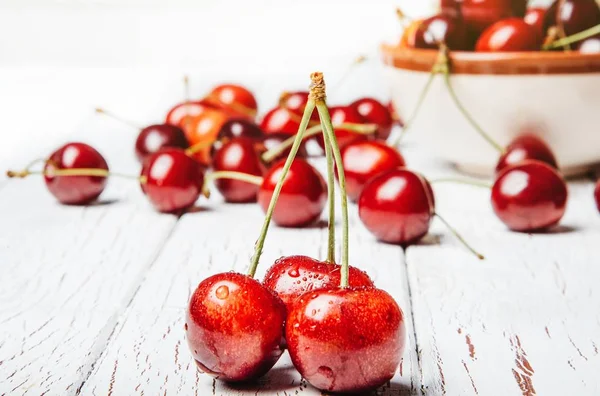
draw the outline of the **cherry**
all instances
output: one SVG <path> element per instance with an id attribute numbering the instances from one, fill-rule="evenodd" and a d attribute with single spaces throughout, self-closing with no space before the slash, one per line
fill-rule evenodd
<path id="1" fill-rule="evenodd" d="M 264 150 L 267 151 L 271 150 L 277 147 L 287 140 L 291 136 L 285 133 L 271 133 L 264 136 L 262 140 L 262 145 Z M 308 153 L 306 147 L 306 139 L 301 145 L 296 155 L 298 157 L 304 158 L 308 157 Z M 287 158 L 290 152 L 290 147 L 273 160 L 275 161 Z"/>
<path id="2" fill-rule="evenodd" d="M 333 289 L 339 287 L 341 276 L 341 266 L 331 263 L 321 261 L 305 256 L 289 256 L 280 258 L 267 270 L 263 283 L 266 287 L 274 292 L 282 299 L 288 310 L 290 310 L 294 301 L 301 295 L 306 292 L 322 289 Z M 373 287 L 373 283 L 369 276 L 364 272 L 354 267 L 349 267 L 349 285 L 355 287 Z"/>
<path id="3" fill-rule="evenodd" d="M 452 50 L 466 50 L 470 47 L 466 28 L 460 19 L 453 18 L 446 15 L 441 14 L 433 16 L 422 21 L 419 25 L 414 34 L 414 48 L 433 49 L 438 49 L 442 43 Z"/>
<path id="4" fill-rule="evenodd" d="M 247 137 L 239 137 L 231 140 L 224 144 L 221 149 L 217 150 L 213 158 L 212 165 L 213 170 L 217 172 L 222 171 L 233 171 L 258 176 L 262 176 L 265 170 L 255 146 L 257 142 Z M 215 180 L 215 185 L 227 202 L 237 203 L 250 202 L 255 202 L 259 187 L 254 184 L 239 180 L 222 178 Z"/>
<path id="5" fill-rule="evenodd" d="M 600 180 L 599 180 L 596 185 L 595 192 L 595 197 L 596 205 L 599 211 L 600 211 Z"/>
<path id="6" fill-rule="evenodd" d="M 167 148 L 153 154 L 148 158 L 141 171 L 142 178 L 146 180 L 142 181 L 142 189 L 156 209 L 161 212 L 174 213 L 192 206 L 198 198 L 201 192 L 204 180 L 204 169 L 199 163 L 189 156 L 183 150 L 174 148 Z"/>
<path id="7" fill-rule="evenodd" d="M 215 109 L 206 110 L 199 116 L 191 118 L 188 123 L 188 127 L 184 129 L 190 145 L 205 145 L 194 152 L 194 158 L 204 165 L 208 165 L 210 161 L 212 145 L 216 140 L 221 129 L 230 117 L 223 111 Z"/>
<path id="8" fill-rule="evenodd" d="M 427 234 L 435 211 L 432 190 L 427 180 L 420 175 L 407 169 L 394 169 L 380 175 L 367 184 L 360 195 L 358 203 L 359 207 L 359 217 L 368 230 L 376 236 L 381 241 L 407 246 L 419 240 Z"/>
<path id="9" fill-rule="evenodd" d="M 326 203 L 327 197 L 327 186 L 321 174 L 305 160 L 297 158 L 292 164 L 288 173 L 285 178 L 279 199 L 273 213 L 273 221 L 280 226 L 287 227 L 299 227 L 307 225 L 319 219 Z M 285 161 L 278 161 L 266 173 L 258 194 L 258 201 L 262 209 L 266 212 L 278 180 L 281 176 Z"/>
<path id="10" fill-rule="evenodd" d="M 300 118 L 292 112 L 285 108 L 279 107 L 275 107 L 275 108 L 266 113 L 260 123 L 260 127 L 266 134 L 275 133 L 285 133 L 289 135 L 295 135 L 300 127 Z"/>
<path id="11" fill-rule="evenodd" d="M 421 24 L 425 20 L 421 19 L 412 20 L 404 29 L 399 45 L 402 48 L 416 48 L 416 38 L 417 32 Z"/>
<path id="12" fill-rule="evenodd" d="M 593 53 L 595 54 L 600 53 L 600 34 L 593 36 L 588 38 L 577 43 L 576 48 L 579 52 L 584 53 Z"/>
<path id="13" fill-rule="evenodd" d="M 544 31 L 544 21 L 546 10 L 546 8 L 538 7 L 533 7 L 527 9 L 526 13 L 523 19 L 526 23 L 532 26 L 536 29 L 538 36 L 544 38 L 547 32 Z"/>
<path id="14" fill-rule="evenodd" d="M 523 134 L 512 141 L 501 156 L 498 162 L 496 169 L 497 174 L 504 169 L 512 165 L 517 164 L 526 160 L 537 160 L 545 163 L 558 170 L 558 165 L 555 157 L 551 149 L 543 140 L 532 134 Z"/>
<path id="15" fill-rule="evenodd" d="M 166 147 L 173 147 L 185 149 L 189 147 L 189 144 L 182 129 L 176 126 L 168 124 L 156 124 L 143 128 L 136 139 L 135 148 L 136 155 L 139 161 L 143 163 L 148 157 L 150 155 Z"/>
<path id="16" fill-rule="evenodd" d="M 455 18 L 461 17 L 460 2 L 461 1 L 453 0 L 441 0 L 441 6 L 442 14 L 445 15 Z"/>
<path id="17" fill-rule="evenodd" d="M 461 13 L 463 18 L 472 38 L 477 38 L 487 28 L 499 20 L 511 17 L 524 17 L 527 6 L 527 0 L 463 0 L 461 6 Z"/>
<path id="18" fill-rule="evenodd" d="M 197 101 L 193 102 L 188 101 L 181 103 L 174 106 L 167 114 L 165 119 L 165 123 L 171 125 L 176 126 L 185 131 L 188 125 L 189 120 L 202 114 L 207 110 L 215 109 L 214 107 L 205 101 Z"/>
<path id="19" fill-rule="evenodd" d="M 282 343 L 285 315 L 285 306 L 277 296 L 250 276 L 230 272 L 214 275 L 202 281 L 195 290 L 189 302 L 185 327 L 189 346 L 195 360 L 200 370 L 221 380 L 234 382 L 251 380 L 263 375 L 271 369 L 284 351 Z"/>
<path id="20" fill-rule="evenodd" d="M 346 178 L 346 187 L 348 196 L 352 201 L 356 201 L 367 183 L 380 174 L 389 170 L 404 166 L 405 162 L 401 154 L 391 146 L 377 141 L 357 141 L 349 144 L 342 148 L 341 152 L 342 160 Z"/>
<path id="21" fill-rule="evenodd" d="M 350 130 L 341 128 L 340 125 L 344 123 L 360 124 L 364 124 L 365 120 L 354 106 L 334 106 L 329 108 L 330 115 L 334 130 L 339 146 L 342 147 L 354 141 L 363 140 L 368 138 L 364 135 L 355 133 Z M 319 135 L 317 140 L 322 149 L 324 146 L 322 135 Z"/>
<path id="22" fill-rule="evenodd" d="M 320 290 L 306 293 L 297 300 L 287 317 L 286 336 L 289 352 L 293 363 L 302 376 L 316 388 L 331 392 L 354 392 L 363 394 L 384 384 L 393 377 L 401 360 L 405 345 L 406 335 L 403 312 L 391 296 L 384 291 L 374 288 L 359 288 L 349 287 L 330 290 Z"/>
<path id="23" fill-rule="evenodd" d="M 492 188 L 491 200 L 494 211 L 501 221 L 509 228 L 515 231 L 528 232 L 542 230 L 557 224 L 563 216 L 565 212 L 568 193 L 566 183 L 553 167 L 541 162 L 533 160 L 528 160 L 504 169 L 497 178 Z"/>
<path id="24" fill-rule="evenodd" d="M 481 35 L 476 44 L 476 51 L 481 52 L 501 52 L 524 51 L 536 51 L 541 49 L 542 42 L 542 38 L 538 33 L 535 27 L 527 23 L 523 19 L 517 18 L 509 18 L 498 21 L 487 28 Z"/>
<path id="25" fill-rule="evenodd" d="M 242 86 L 233 84 L 222 84 L 212 89 L 205 100 L 217 107 L 225 110 L 233 116 L 243 117 L 251 119 L 254 119 L 257 113 L 257 103 L 255 97 L 249 90 Z"/>
<path id="26" fill-rule="evenodd" d="M 392 101 L 390 100 L 386 106 L 395 124 L 397 124 L 400 126 L 404 126 L 404 122 L 403 121 L 399 116 Z"/>
<path id="27" fill-rule="evenodd" d="M 229 120 L 223 124 L 212 147 L 212 154 L 223 146 L 223 144 L 234 138 L 241 137 L 246 137 L 260 142 L 265 136 L 264 132 L 253 122 L 242 118 L 235 118 Z"/>
<path id="28" fill-rule="evenodd" d="M 544 34 L 552 27 L 556 27 L 564 30 L 564 35 L 569 36 L 592 27 L 600 23 L 600 8 L 595 0 L 556 0 L 546 12 L 544 20 Z"/>
<path id="29" fill-rule="evenodd" d="M 283 92 L 280 98 L 279 106 L 288 110 L 294 114 L 301 118 L 303 114 L 305 108 L 308 101 L 309 92 L 305 91 L 298 91 L 294 92 Z M 318 122 L 319 120 L 318 112 L 313 112 L 311 116 L 311 120 Z"/>
<path id="30" fill-rule="evenodd" d="M 376 124 L 378 128 L 376 132 L 376 137 L 382 140 L 386 140 L 390 135 L 394 121 L 392 114 L 388 108 L 380 102 L 373 98 L 366 97 L 354 101 L 350 106 L 355 108 L 357 111 L 367 123 Z"/>

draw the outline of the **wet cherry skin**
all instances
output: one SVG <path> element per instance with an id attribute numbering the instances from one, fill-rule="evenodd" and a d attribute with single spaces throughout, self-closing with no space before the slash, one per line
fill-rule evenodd
<path id="1" fill-rule="evenodd" d="M 365 186 L 358 200 L 359 216 L 366 228 L 378 239 L 385 242 L 407 246 L 419 240 L 427 234 L 435 211 L 435 203 L 431 187 L 425 178 L 415 172 L 402 168 L 397 168 L 379 175 Z"/>
<path id="2" fill-rule="evenodd" d="M 286 337 L 289 351 L 293 364 L 303 377 L 316 388 L 331 392 L 350 392 L 363 394 L 384 384 L 393 377 L 402 358 L 405 345 L 406 333 L 403 312 L 391 296 L 381 289 L 348 287 L 343 289 L 323 289 L 306 293 L 299 297 L 288 314 L 286 325 Z"/>
<path id="3" fill-rule="evenodd" d="M 538 7 L 532 7 L 527 9 L 526 13 L 523 19 L 526 23 L 536 28 L 538 34 L 542 39 L 546 37 L 547 32 L 544 31 L 544 17 L 545 19 L 546 8 Z"/>
<path id="4" fill-rule="evenodd" d="M 320 173 L 304 159 L 296 158 L 285 178 L 279 198 L 274 210 L 272 219 L 277 225 L 285 227 L 300 227 L 305 226 L 319 219 L 326 203 L 327 197 L 327 185 Z M 258 195 L 258 202 L 265 213 L 266 212 L 276 185 L 281 175 L 286 160 L 279 160 L 264 175 L 263 183 L 260 187 Z"/>
<path id="5" fill-rule="evenodd" d="M 476 38 L 488 27 L 499 20 L 511 17 L 517 17 L 521 18 L 525 16 L 527 5 L 527 0 L 463 0 L 461 6 L 461 13 L 467 27 L 472 38 Z"/>
<path id="6" fill-rule="evenodd" d="M 491 198 L 493 210 L 501 221 L 509 228 L 514 231 L 529 232 L 546 229 L 558 223 L 565 213 L 568 194 L 566 183 L 556 170 L 548 165 L 539 161 L 528 160 L 504 169 L 498 176 L 492 188 Z"/>
<path id="7" fill-rule="evenodd" d="M 225 110 L 232 116 L 247 118 L 252 120 L 256 115 L 258 106 L 254 95 L 246 88 L 242 86 L 234 84 L 221 84 L 212 89 L 205 100 L 217 107 Z"/>
<path id="8" fill-rule="evenodd" d="M 600 210 L 600 180 L 599 180 L 596 185 L 594 196 L 595 197 L 596 205 L 598 209 L 599 212 Z"/>
<path id="9" fill-rule="evenodd" d="M 405 161 L 401 154 L 394 148 L 382 142 L 374 141 L 357 141 L 349 144 L 341 149 L 341 154 L 346 180 L 346 190 L 349 198 L 353 201 L 357 200 L 366 184 L 380 174 L 396 168 L 405 166 Z"/>
<path id="10" fill-rule="evenodd" d="M 44 180 L 49 191 L 60 203 L 71 205 L 82 205 L 90 203 L 96 200 L 105 188 L 107 181 L 107 177 L 89 176 L 53 176 L 48 174 L 44 176 Z M 84 143 L 74 142 L 64 145 L 50 155 L 45 164 L 44 171 L 50 173 L 54 170 L 86 168 L 108 170 L 108 164 L 100 153 L 92 147 Z"/>
<path id="11" fill-rule="evenodd" d="M 168 124 L 157 124 L 155 125 L 151 125 L 141 130 L 137 138 L 135 145 L 135 151 L 138 159 L 142 164 L 148 156 L 166 147 L 174 147 L 184 149 L 189 147 L 189 144 L 182 129 L 176 126 Z"/>
<path id="12" fill-rule="evenodd" d="M 450 50 L 466 50 L 470 48 L 467 31 L 465 26 L 460 19 L 453 18 L 446 15 L 439 14 L 423 20 L 415 31 L 414 36 L 414 47 L 425 49 L 439 49 L 440 44 L 445 43 Z"/>
<path id="13" fill-rule="evenodd" d="M 281 107 L 275 107 L 264 115 L 260 123 L 260 127 L 266 134 L 275 133 L 284 133 L 290 135 L 295 135 L 300 127 L 301 117 L 297 115 L 285 108 Z"/>
<path id="14" fill-rule="evenodd" d="M 264 136 L 262 140 L 262 145 L 263 151 L 267 151 L 273 149 L 278 146 L 290 137 L 290 135 L 283 133 L 271 133 Z M 302 158 L 308 157 L 308 155 L 305 143 L 306 139 L 300 146 L 297 152 L 296 156 Z M 291 148 L 286 150 L 281 154 L 273 160 L 275 161 L 287 158 L 290 152 Z"/>
<path id="15" fill-rule="evenodd" d="M 565 35 L 569 36 L 592 27 L 600 23 L 600 7 L 595 0 L 566 0 L 562 3 L 558 0 L 556 0 L 546 12 L 544 20 L 544 32 L 548 32 L 548 29 L 554 26 L 563 26 Z"/>
<path id="16" fill-rule="evenodd" d="M 142 168 L 141 175 L 146 178 L 146 183 L 142 183 L 142 189 L 157 210 L 166 213 L 175 213 L 192 206 L 200 195 L 204 180 L 204 170 L 203 166 L 186 154 L 184 150 L 173 148 L 166 148 L 151 155 L 147 160 Z"/>
<path id="17" fill-rule="evenodd" d="M 514 165 L 526 160 L 537 160 L 545 163 L 558 170 L 558 163 L 550 147 L 540 138 L 532 134 L 524 134 L 514 139 L 509 145 L 499 159 L 496 169 L 496 175 L 505 168 L 509 166 Z"/>
<path id="18" fill-rule="evenodd" d="M 276 293 L 282 300 L 289 311 L 294 302 L 298 297 L 306 292 L 322 289 L 333 289 L 338 287 L 340 283 L 341 270 L 341 266 L 337 264 L 333 264 L 317 260 L 307 256 L 288 256 L 277 259 L 273 265 L 267 270 L 263 283 L 266 287 Z M 349 285 L 355 287 L 374 287 L 373 283 L 369 276 L 364 272 L 355 267 L 349 266 Z"/>
<path id="19" fill-rule="evenodd" d="M 232 382 L 248 381 L 262 376 L 272 368 L 283 352 L 284 323 L 286 313 L 285 306 L 277 296 L 257 281 L 245 275 L 230 272 L 214 275 L 202 281 L 195 290 L 189 302 L 185 327 L 189 347 L 200 370 L 221 380 Z"/>
<path id="20" fill-rule="evenodd" d="M 476 51 L 481 52 L 505 52 L 528 51 L 536 51 L 541 49 L 543 39 L 538 33 L 536 28 L 519 18 L 507 18 L 494 23 L 481 33 L 481 35 L 476 44 Z"/>
<path id="21" fill-rule="evenodd" d="M 382 140 L 386 140 L 390 135 L 394 121 L 389 109 L 379 101 L 373 98 L 366 97 L 354 101 L 350 106 L 355 108 L 357 112 L 361 115 L 364 121 L 363 122 L 374 124 L 378 126 L 376 134 L 376 138 Z"/>
<path id="22" fill-rule="evenodd" d="M 354 106 L 331 106 L 329 110 L 331 120 L 338 143 L 339 147 L 341 148 L 353 141 L 363 140 L 367 140 L 367 136 L 355 133 L 346 129 L 338 128 L 341 123 L 366 124 L 365 120 Z M 318 135 L 317 140 L 322 149 L 324 147 L 324 143 L 322 135 Z"/>
<path id="23" fill-rule="evenodd" d="M 212 167 L 214 171 L 233 171 L 258 176 L 262 176 L 265 170 L 265 168 L 256 149 L 256 141 L 246 137 L 239 137 L 226 142 L 221 148 L 215 152 L 212 163 Z M 224 198 L 226 202 L 236 203 L 255 202 L 259 187 L 257 185 L 243 181 L 223 178 L 215 180 L 215 185 Z"/>

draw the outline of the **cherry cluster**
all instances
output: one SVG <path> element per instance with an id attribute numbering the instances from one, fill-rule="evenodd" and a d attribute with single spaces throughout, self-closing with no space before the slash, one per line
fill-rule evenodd
<path id="1" fill-rule="evenodd" d="M 461 51 L 494 52 L 501 51 L 538 51 L 544 49 L 556 49 L 575 50 L 587 53 L 600 53 L 600 8 L 595 0 L 555 0 L 549 8 L 527 7 L 527 0 L 441 0 L 441 12 L 429 18 L 415 20 L 408 22 L 400 43 L 402 47 L 430 49 L 438 49 L 442 43 L 452 50 Z M 576 41 L 569 39 L 579 36 Z"/>

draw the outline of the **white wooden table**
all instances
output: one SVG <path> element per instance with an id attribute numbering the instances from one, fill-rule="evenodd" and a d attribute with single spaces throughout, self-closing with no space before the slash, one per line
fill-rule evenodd
<path id="1" fill-rule="evenodd" d="M 0 394 L 97 395 L 145 394 L 218 395 L 321 395 L 298 376 L 286 354 L 275 368 L 255 385 L 229 386 L 198 373 L 187 348 L 183 326 L 184 314 L 189 295 L 201 279 L 215 272 L 246 269 L 263 215 L 256 205 L 225 205 L 216 194 L 197 203 L 200 209 L 179 218 L 154 212 L 134 182 L 112 179 L 99 204 L 87 207 L 61 207 L 46 192 L 41 178 L 31 177 L 25 180 L 0 180 Z M 534 235 L 511 233 L 493 216 L 487 191 L 463 185 L 436 185 L 437 207 L 487 258 L 484 262 L 472 257 L 437 221 L 423 242 L 406 250 L 376 242 L 358 220 L 356 206 L 351 206 L 351 263 L 369 272 L 378 286 L 393 294 L 405 312 L 408 337 L 404 360 L 392 382 L 375 393 L 385 395 L 600 395 L 600 292 L 596 289 L 600 274 L 600 216 L 593 205 L 591 180 L 571 181 L 568 210 L 561 227 L 549 233 Z M 177 74 L 160 70 L 146 74 L 89 71 L 85 76 L 95 75 L 96 84 L 119 85 L 123 91 L 121 97 L 100 104 L 148 122 L 159 120 L 169 106 L 182 97 Z M 71 119 L 73 135 L 31 142 L 18 158 L 0 160 L 2 167 L 17 167 L 69 139 L 86 140 L 103 152 L 114 170 L 138 173 L 132 150 L 135 133 L 111 120 L 88 116 L 82 111 Z M 281 255 L 304 254 L 323 258 L 326 247 L 326 228 L 316 227 L 294 230 L 271 227 L 258 276 Z M 280 90 L 306 87 L 305 74 L 266 82 L 258 76 L 243 81 L 257 93 L 262 111 L 273 105 Z M 403 152 L 410 166 L 433 178 L 453 171 L 432 159 L 424 149 L 408 142 Z M 330 95 L 330 103 L 348 101 L 363 93 L 385 98 L 384 84 L 359 73 L 360 86 L 345 87 Z M 193 91 L 199 95 L 220 79 L 218 74 L 194 79 Z M 89 98 L 70 98 L 78 110 L 95 105 Z M 54 76 L 77 85 L 71 74 Z"/>

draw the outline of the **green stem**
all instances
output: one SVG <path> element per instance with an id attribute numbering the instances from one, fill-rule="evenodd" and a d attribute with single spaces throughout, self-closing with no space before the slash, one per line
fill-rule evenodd
<path id="1" fill-rule="evenodd" d="M 321 119 L 321 126 L 324 142 L 327 167 L 328 189 L 328 239 L 327 262 L 335 265 L 335 186 L 334 175 L 335 169 L 331 143 L 330 141 L 322 117 Z"/>
<path id="2" fill-rule="evenodd" d="M 121 117 L 111 112 L 109 112 L 101 108 L 97 108 L 95 109 L 96 113 L 102 114 L 106 116 L 131 127 L 135 129 L 141 130 L 143 128 L 134 122 L 131 121 L 127 119 Z"/>
<path id="3" fill-rule="evenodd" d="M 247 275 L 254 278 L 263 248 L 265 240 L 275 206 L 281 191 L 284 181 L 291 166 L 302 141 L 303 136 L 310 121 L 311 116 L 315 106 L 315 101 L 309 98 L 303 114 L 302 120 L 291 149 L 286 161 L 283 167 L 281 175 L 276 185 L 267 210 L 262 228 L 258 239 L 255 245 L 255 249 Z"/>
<path id="4" fill-rule="evenodd" d="M 466 241 L 448 222 L 441 216 L 437 213 L 435 213 L 435 215 L 450 231 L 465 247 L 475 255 L 478 259 L 483 260 L 486 258 L 469 245 Z"/>
<path id="5" fill-rule="evenodd" d="M 212 141 L 203 141 L 191 146 L 186 149 L 185 152 L 186 155 L 191 156 L 206 148 L 211 146 L 214 142 Z M 188 122 L 190 117 L 186 115 L 186 123 Z M 186 125 L 186 129 L 190 130 L 189 129 L 189 125 Z"/>
<path id="6" fill-rule="evenodd" d="M 6 175 L 10 178 L 24 178 L 30 175 L 40 175 L 56 177 L 71 176 L 82 176 L 105 177 L 114 176 L 139 180 L 143 183 L 145 183 L 145 177 L 134 176 L 126 174 L 111 172 L 105 169 L 91 168 L 72 168 L 70 169 L 57 169 L 38 171 L 31 171 L 27 169 L 20 171 L 7 171 Z"/>
<path id="7" fill-rule="evenodd" d="M 469 185 L 477 187 L 486 188 L 490 189 L 493 186 L 488 183 L 482 181 L 462 179 L 452 178 L 439 178 L 441 179 L 436 179 L 430 180 L 431 185 L 432 184 L 443 183 L 452 183 Z"/>
<path id="8" fill-rule="evenodd" d="M 552 42 L 543 46 L 542 49 L 544 50 L 548 50 L 566 46 L 586 39 L 600 33 L 600 24 L 599 24 L 580 32 L 576 33 L 572 35 Z"/>
<path id="9" fill-rule="evenodd" d="M 282 142 L 276 147 L 262 154 L 262 160 L 267 163 L 272 161 L 288 149 L 295 141 L 295 135 Z M 377 129 L 377 125 L 373 124 L 340 123 L 337 127 L 338 129 L 342 129 L 359 134 L 373 134 Z M 307 139 L 322 133 L 322 125 L 319 124 L 306 129 L 303 139 Z"/>
<path id="10" fill-rule="evenodd" d="M 398 147 L 402 141 L 408 130 L 415 120 L 429 91 L 432 84 L 437 73 L 436 71 L 432 70 L 426 83 L 424 87 L 421 92 L 414 110 L 409 119 L 405 123 L 402 129 L 401 133 L 394 143 L 392 147 Z"/>
<path id="11" fill-rule="evenodd" d="M 202 190 L 203 195 L 208 198 L 210 195 L 208 184 L 213 181 L 219 179 L 232 179 L 246 182 L 257 185 L 261 185 L 263 181 L 262 177 L 245 173 L 232 171 L 215 171 L 217 172 L 212 172 L 206 175 Z"/>

